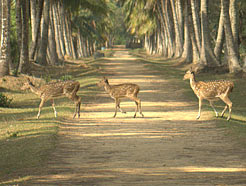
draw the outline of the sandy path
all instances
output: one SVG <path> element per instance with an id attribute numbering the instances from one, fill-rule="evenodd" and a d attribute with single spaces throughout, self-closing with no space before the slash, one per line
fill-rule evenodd
<path id="1" fill-rule="evenodd" d="M 148 70 L 139 60 L 135 59 L 125 51 L 117 51 L 113 57 L 102 62 L 103 73 L 110 78 L 109 82 L 113 84 L 128 82 L 137 83 L 141 88 L 140 95 L 144 117 L 133 118 L 135 106 L 133 102 L 126 100 L 121 103 L 122 109 L 126 110 L 127 114 L 118 113 L 117 118 L 112 118 L 114 111 L 114 102 L 102 89 L 101 94 L 82 101 L 86 103 L 80 120 L 64 120 L 62 124 L 59 139 L 59 144 L 44 175 L 32 179 L 32 185 L 49 185 L 53 186 L 74 185 L 103 185 L 107 186 L 114 185 L 234 185 L 246 185 L 246 150 L 239 147 L 236 142 L 225 136 L 224 128 L 216 128 L 213 122 L 205 120 L 194 120 L 197 113 L 197 107 L 186 102 L 179 87 L 160 76 L 153 71 Z"/>

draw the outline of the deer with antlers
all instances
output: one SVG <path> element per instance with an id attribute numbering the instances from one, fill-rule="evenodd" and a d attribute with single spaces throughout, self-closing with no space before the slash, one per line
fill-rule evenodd
<path id="1" fill-rule="evenodd" d="M 185 74 L 183 79 L 185 80 L 189 79 L 190 81 L 190 85 L 198 99 L 199 99 L 199 111 L 197 117 L 197 119 L 199 119 L 201 115 L 201 111 L 202 103 L 203 99 L 208 100 L 216 115 L 216 117 L 218 117 L 218 113 L 213 105 L 214 100 L 215 101 L 222 100 L 226 105 L 224 109 L 221 114 L 222 118 L 224 114 L 228 107 L 229 109 L 229 115 L 227 118 L 228 122 L 229 121 L 231 117 L 232 103 L 230 99 L 229 100 L 229 95 L 232 91 L 234 87 L 234 83 L 232 81 L 226 80 L 205 81 L 196 81 L 195 77 L 195 73 L 190 68 Z"/>
<path id="2" fill-rule="evenodd" d="M 36 87 L 30 80 L 31 79 L 27 78 L 27 82 L 22 86 L 21 90 L 25 90 L 30 89 L 30 90 L 41 98 L 41 101 L 39 106 L 39 110 L 37 116 L 37 118 L 39 118 L 41 113 L 41 110 L 45 102 L 50 99 L 52 100 L 52 105 L 54 112 L 56 118 L 57 116 L 57 111 L 56 113 L 54 98 L 65 96 L 74 101 L 75 105 L 75 111 L 73 117 L 74 119 L 78 114 L 78 118 L 80 117 L 80 113 L 81 99 L 77 94 L 78 91 L 80 87 L 80 83 L 77 81 L 67 80 L 69 81 L 64 81 L 52 82 L 44 85 L 40 87 Z"/>
<path id="3" fill-rule="evenodd" d="M 120 99 L 124 98 L 128 98 L 136 102 L 136 107 L 134 117 L 135 118 L 138 111 L 144 118 L 144 116 L 141 110 L 141 100 L 137 97 L 137 93 L 138 95 L 140 89 L 138 85 L 130 83 L 127 83 L 115 85 L 110 85 L 107 78 L 103 77 L 103 78 L 98 84 L 98 86 L 103 86 L 105 90 L 115 101 L 115 113 L 113 117 L 116 117 L 117 113 L 117 109 L 119 108 L 119 110 L 123 113 L 127 113 L 123 111 L 122 110 L 120 107 Z"/>

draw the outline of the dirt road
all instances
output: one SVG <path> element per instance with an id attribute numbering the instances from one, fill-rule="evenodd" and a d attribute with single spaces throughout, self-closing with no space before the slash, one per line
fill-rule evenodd
<path id="1" fill-rule="evenodd" d="M 80 120 L 66 120 L 62 121 L 59 138 L 59 144 L 50 161 L 49 166 L 43 175 L 34 178 L 31 185 L 47 185 L 51 186 L 78 185 L 94 186 L 137 185 L 190 185 L 246 185 L 246 150 L 238 146 L 235 141 L 225 136 L 225 128 L 218 128 L 204 116 L 201 120 L 195 120 L 197 112 L 197 105 L 192 105 L 186 100 L 177 84 L 173 83 L 147 68 L 141 61 L 129 55 L 127 51 L 118 50 L 112 58 L 102 60 L 102 70 L 112 84 L 129 82 L 138 84 L 141 88 L 139 97 L 142 101 L 142 109 L 145 117 L 132 118 L 134 114 L 135 104 L 128 100 L 122 101 L 121 106 L 128 113 L 124 114 L 119 112 L 116 118 L 112 118 L 114 111 L 114 102 L 101 88 L 101 93 L 96 96 L 89 96 L 87 100 L 83 100 L 82 116 Z"/>

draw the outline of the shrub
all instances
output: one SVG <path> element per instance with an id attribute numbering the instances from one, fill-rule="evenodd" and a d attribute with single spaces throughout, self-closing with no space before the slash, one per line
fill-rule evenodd
<path id="1" fill-rule="evenodd" d="M 12 101 L 12 99 L 10 99 L 4 95 L 5 94 L 0 93 L 0 107 L 10 107 L 10 105 Z"/>

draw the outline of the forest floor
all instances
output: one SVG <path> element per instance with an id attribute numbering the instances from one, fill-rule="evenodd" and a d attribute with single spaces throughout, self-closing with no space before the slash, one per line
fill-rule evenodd
<path id="1" fill-rule="evenodd" d="M 137 83 L 141 88 L 139 97 L 142 101 L 142 108 L 144 116 L 138 115 L 134 118 L 135 103 L 129 100 L 123 100 L 120 107 L 128 113 L 124 114 L 119 112 L 116 118 L 113 118 L 115 103 L 101 87 L 99 93 L 89 95 L 82 98 L 83 106 L 80 120 L 62 119 L 59 130 L 57 147 L 52 154 L 47 167 L 41 167 L 40 176 L 35 176 L 30 180 L 20 185 L 47 185 L 51 186 L 78 185 L 98 186 L 133 185 L 231 185 L 246 185 L 246 148 L 242 148 L 236 139 L 227 135 L 226 127 L 218 127 L 212 119 L 204 114 L 200 120 L 196 120 L 198 102 L 189 102 L 179 84 L 168 75 L 158 73 L 158 69 L 150 68 L 148 64 L 131 55 L 124 49 L 117 49 L 112 57 L 100 59 L 101 73 L 109 78 L 109 83 L 113 84 L 126 83 Z"/>

